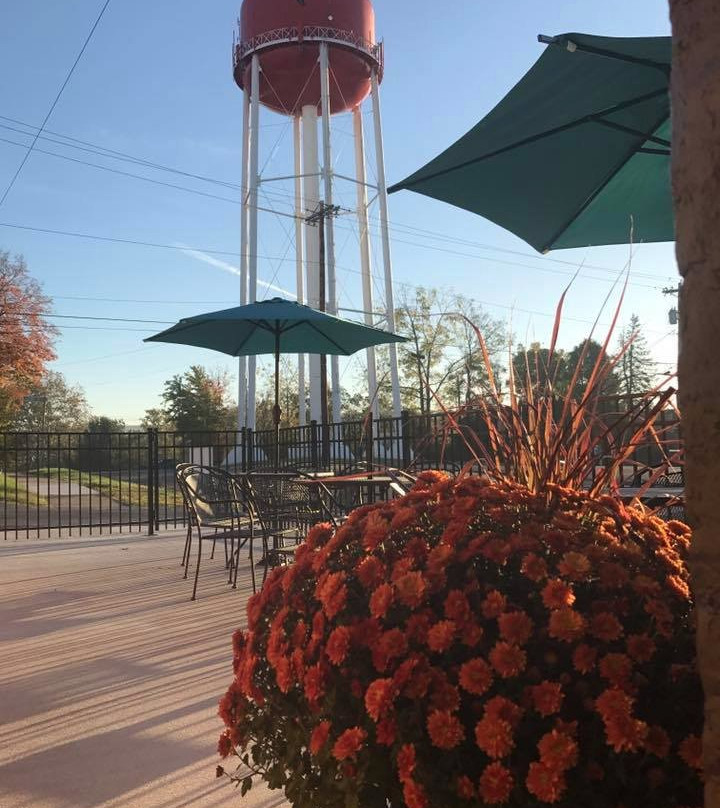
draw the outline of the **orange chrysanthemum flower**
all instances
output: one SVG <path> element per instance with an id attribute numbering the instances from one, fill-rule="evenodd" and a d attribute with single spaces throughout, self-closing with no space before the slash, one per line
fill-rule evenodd
<path id="1" fill-rule="evenodd" d="M 447 619 L 462 624 L 469 620 L 471 615 L 471 611 L 469 603 L 466 596 L 462 591 L 456 589 L 449 592 L 444 604 L 444 612 Z"/>
<path id="2" fill-rule="evenodd" d="M 534 582 L 538 583 L 546 578 L 548 573 L 547 569 L 547 565 L 545 561 L 534 553 L 528 553 L 523 559 L 521 566 L 521 573 Z"/>
<path id="3" fill-rule="evenodd" d="M 519 645 L 524 645 L 529 639 L 532 633 L 533 627 L 533 621 L 523 612 L 518 611 L 505 613 L 499 616 L 498 623 L 500 635 L 509 642 Z"/>
<path id="4" fill-rule="evenodd" d="M 345 626 L 339 626 L 330 633 L 326 647 L 326 653 L 331 662 L 337 666 L 341 665 L 345 660 L 350 647 L 351 637 L 351 630 Z"/>
<path id="5" fill-rule="evenodd" d="M 481 604 L 481 610 L 484 617 L 490 619 L 499 617 L 505 610 L 507 603 L 505 596 L 497 590 L 491 590 Z"/>
<path id="6" fill-rule="evenodd" d="M 400 782 L 404 783 L 412 779 L 416 764 L 416 754 L 415 747 L 411 744 L 404 744 L 398 752 L 397 761 L 398 775 Z"/>
<path id="7" fill-rule="evenodd" d="M 309 745 L 309 749 L 312 755 L 317 756 L 327 742 L 329 736 L 331 725 L 331 721 L 325 720 L 319 723 L 312 732 Z"/>
<path id="8" fill-rule="evenodd" d="M 344 572 L 329 573 L 320 584 L 319 581 L 317 589 L 316 596 L 322 604 L 325 614 L 329 619 L 333 619 L 344 607 L 347 599 L 347 587 L 345 583 L 346 576 Z"/>
<path id="9" fill-rule="evenodd" d="M 620 638 L 623 634 L 623 630 L 622 626 L 615 616 L 608 612 L 600 612 L 592 617 L 589 626 L 589 634 L 604 642 L 611 642 Z"/>
<path id="10" fill-rule="evenodd" d="M 335 759 L 339 761 L 343 761 L 349 759 L 353 759 L 361 748 L 368 734 L 361 727 L 353 727 L 345 731 L 339 736 L 332 749 L 332 754 Z"/>
<path id="11" fill-rule="evenodd" d="M 510 754 L 514 746 L 512 727 L 508 722 L 487 715 L 476 724 L 475 735 L 477 746 L 489 756 L 494 759 L 500 759 Z"/>
<path id="12" fill-rule="evenodd" d="M 375 722 L 379 721 L 381 715 L 383 715 L 393 703 L 396 693 L 395 687 L 393 679 L 385 678 L 373 681 L 365 693 L 364 702 L 368 714 Z"/>
<path id="13" fill-rule="evenodd" d="M 584 580 L 587 576 L 591 568 L 590 562 L 586 555 L 576 552 L 571 551 L 564 554 L 560 562 L 557 566 L 559 572 L 568 578 L 577 581 Z"/>
<path id="14" fill-rule="evenodd" d="M 395 721 L 391 719 L 384 719 L 379 721 L 376 727 L 376 738 L 379 745 L 390 747 L 395 743 L 397 729 Z"/>
<path id="15" fill-rule="evenodd" d="M 627 655 L 619 653 L 611 653 L 604 656 L 599 664 L 599 670 L 601 675 L 612 683 L 618 685 L 622 685 L 629 680 L 632 673 L 632 662 Z"/>
<path id="16" fill-rule="evenodd" d="M 414 781 L 410 780 L 403 784 L 403 799 L 407 808 L 427 808 L 428 804 L 428 799 L 423 788 Z"/>
<path id="17" fill-rule="evenodd" d="M 634 752 L 642 748 L 648 731 L 646 723 L 635 719 L 629 715 L 617 715 L 605 720 L 606 737 L 608 745 L 613 748 L 615 752 L 629 751 Z"/>
<path id="18" fill-rule="evenodd" d="M 611 688 L 604 691 L 595 701 L 595 708 L 602 718 L 606 721 L 618 716 L 625 716 L 630 715 L 633 703 L 631 698 L 623 691 L 618 688 Z"/>
<path id="19" fill-rule="evenodd" d="M 394 582 L 398 599 L 403 604 L 412 608 L 417 608 L 422 602 L 426 593 L 427 584 L 421 572 L 414 571 L 410 571 L 401 576 Z"/>
<path id="20" fill-rule="evenodd" d="M 358 566 L 356 572 L 358 578 L 363 587 L 368 590 L 376 588 L 383 580 L 385 576 L 385 570 L 381 561 L 376 556 L 366 556 Z"/>
<path id="21" fill-rule="evenodd" d="M 549 622 L 549 632 L 550 636 L 556 639 L 567 642 L 571 642 L 582 637 L 585 631 L 585 620 L 580 614 L 570 608 L 565 608 L 552 611 Z"/>
<path id="22" fill-rule="evenodd" d="M 597 649 L 585 644 L 579 644 L 573 652 L 573 666 L 579 673 L 586 674 L 591 672 L 595 667 L 597 656 Z"/>
<path id="23" fill-rule="evenodd" d="M 466 800 L 471 800 L 475 798 L 476 794 L 474 785 L 471 779 L 465 775 L 458 776 L 456 787 L 457 793 L 460 798 Z"/>
<path id="24" fill-rule="evenodd" d="M 380 510 L 373 510 L 367 515 L 362 532 L 362 545 L 365 550 L 371 552 L 387 538 L 388 530 L 388 524 Z"/>
<path id="25" fill-rule="evenodd" d="M 575 601 L 575 596 L 571 587 L 564 582 L 558 579 L 550 579 L 541 592 L 542 602 L 549 610 L 553 610 L 571 606 Z"/>
<path id="26" fill-rule="evenodd" d="M 647 752 L 663 759 L 667 757 L 670 751 L 671 744 L 669 735 L 661 726 L 649 726 L 645 740 L 644 747 Z"/>
<path id="27" fill-rule="evenodd" d="M 502 641 L 495 644 L 489 655 L 490 661 L 493 667 L 502 678 L 509 678 L 517 675 L 525 669 L 527 657 L 524 651 L 518 646 Z"/>
<path id="28" fill-rule="evenodd" d="M 690 595 L 690 590 L 686 581 L 678 575 L 669 575 L 666 579 L 667 584 L 672 591 L 684 599 L 689 599 Z"/>
<path id="29" fill-rule="evenodd" d="M 306 672 L 303 683 L 305 695 L 309 702 L 313 703 L 317 703 L 324 694 L 324 678 L 321 667 L 319 664 L 311 667 Z"/>
<path id="30" fill-rule="evenodd" d="M 494 696 L 485 703 L 484 711 L 484 715 L 490 718 L 507 722 L 513 728 L 517 726 L 524 712 L 523 708 L 506 698 L 501 696 Z"/>
<path id="31" fill-rule="evenodd" d="M 385 617 L 394 599 L 394 592 L 393 587 L 389 584 L 385 583 L 377 587 L 370 598 L 369 607 L 371 615 L 375 618 L 379 619 Z"/>
<path id="32" fill-rule="evenodd" d="M 456 630 L 456 626 L 454 622 L 448 620 L 444 620 L 437 623 L 431 627 L 428 633 L 427 642 L 429 648 L 436 652 L 444 652 L 450 648 L 455 638 Z"/>
<path id="33" fill-rule="evenodd" d="M 678 750 L 681 758 L 688 766 L 701 772 L 703 767 L 702 754 L 702 739 L 696 735 L 689 735 L 681 743 Z"/>
<path id="34" fill-rule="evenodd" d="M 578 745 L 576 741 L 566 734 L 552 729 L 542 737 L 538 743 L 538 747 L 541 762 L 549 768 L 556 771 L 567 771 L 577 764 L 578 756 Z"/>
<path id="35" fill-rule="evenodd" d="M 647 635 L 630 635 L 627 640 L 627 652 L 629 657 L 638 663 L 642 663 L 650 661 L 654 655 L 656 650 L 656 645 L 652 638 Z"/>
<path id="36" fill-rule="evenodd" d="M 476 647 L 481 641 L 484 635 L 484 631 L 482 627 L 476 623 L 470 622 L 462 627 L 462 630 L 460 640 L 462 644 L 470 648 Z"/>
<path id="37" fill-rule="evenodd" d="M 448 711 L 434 710 L 429 715 L 427 721 L 427 728 L 432 744 L 438 748 L 443 749 L 451 749 L 456 747 L 464 739 L 465 735 L 463 727 L 458 718 Z"/>
<path id="38" fill-rule="evenodd" d="M 493 674 L 491 668 L 483 659 L 476 658 L 463 664 L 460 670 L 459 679 L 459 683 L 462 688 L 469 693 L 476 695 L 481 695 L 488 690 L 493 680 Z"/>
<path id="39" fill-rule="evenodd" d="M 614 562 L 604 562 L 599 565 L 598 573 L 601 585 L 608 589 L 617 589 L 626 585 L 630 579 L 630 575 L 626 568 L 619 564 Z"/>
<path id="40" fill-rule="evenodd" d="M 483 802 L 490 805 L 502 804 L 507 802 L 514 786 L 514 781 L 511 772 L 499 762 L 493 762 L 486 767 L 481 776 L 479 782 L 479 792 Z"/>
<path id="41" fill-rule="evenodd" d="M 538 798 L 541 802 L 552 803 L 558 802 L 562 796 L 566 787 L 564 778 L 560 772 L 541 763 L 534 762 L 530 764 L 528 775 L 526 779 L 526 786 L 529 792 Z"/>
<path id="42" fill-rule="evenodd" d="M 562 684 L 555 682 L 545 681 L 540 684 L 530 688 L 533 705 L 536 711 L 541 715 L 545 717 L 552 715 L 560 711 L 563 700 Z"/>

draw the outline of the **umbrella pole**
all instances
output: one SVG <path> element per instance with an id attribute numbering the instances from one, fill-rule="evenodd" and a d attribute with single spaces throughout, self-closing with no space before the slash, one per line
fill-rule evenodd
<path id="1" fill-rule="evenodd" d="M 275 472 L 279 471 L 280 430 L 281 410 L 279 403 L 279 384 L 280 362 L 280 328 L 279 323 L 276 325 L 275 338 L 275 402 L 273 410 L 274 427 L 275 431 L 274 460 L 274 468 Z"/>

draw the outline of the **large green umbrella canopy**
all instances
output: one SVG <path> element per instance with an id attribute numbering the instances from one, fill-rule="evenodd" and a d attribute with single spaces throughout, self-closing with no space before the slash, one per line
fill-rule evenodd
<path id="1" fill-rule="evenodd" d="M 626 243 L 632 238 L 636 241 L 652 242 L 674 240 L 674 232 L 669 168 L 670 148 L 669 98 L 671 37 L 613 38 L 573 33 L 539 39 L 550 46 L 529 72 L 491 112 L 456 143 L 418 171 L 389 190 L 409 189 L 481 215 L 516 234 L 541 252 L 561 248 Z"/>
<path id="2" fill-rule="evenodd" d="M 268 354 L 275 356 L 275 401 L 274 416 L 276 431 L 276 466 L 278 442 L 277 438 L 280 420 L 279 395 L 279 362 L 281 354 L 300 353 L 349 356 L 362 349 L 382 344 L 404 342 L 404 337 L 330 315 L 292 301 L 275 298 L 270 300 L 199 315 L 181 320 L 174 326 L 144 341 L 172 343 L 212 349 L 235 357 Z"/>

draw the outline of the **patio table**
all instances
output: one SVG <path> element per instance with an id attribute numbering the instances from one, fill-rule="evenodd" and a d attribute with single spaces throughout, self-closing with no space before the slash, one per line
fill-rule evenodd
<path id="1" fill-rule="evenodd" d="M 622 487 L 618 489 L 618 495 L 624 500 L 630 500 L 639 497 L 644 502 L 655 502 L 660 504 L 672 499 L 684 499 L 684 487 L 678 486 L 652 486 L 643 491 L 641 487 Z"/>
<path id="2" fill-rule="evenodd" d="M 316 477 L 311 474 L 297 479 L 297 482 L 310 486 L 319 483 L 331 490 L 342 502 L 347 511 L 359 506 L 381 500 L 387 500 L 394 482 L 392 477 L 382 472 L 362 472 L 358 473 L 330 476 L 320 476 Z"/>

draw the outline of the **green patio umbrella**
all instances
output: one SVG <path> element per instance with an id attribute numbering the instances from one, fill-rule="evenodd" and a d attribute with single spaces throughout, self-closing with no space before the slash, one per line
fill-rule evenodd
<path id="1" fill-rule="evenodd" d="M 669 167 L 670 153 L 669 84 L 672 45 L 670 37 L 614 38 L 572 33 L 538 39 L 549 46 L 531 70 L 485 118 L 453 145 L 414 174 L 390 188 L 390 192 L 409 189 L 479 214 L 516 234 L 541 252 L 562 248 L 628 243 L 633 225 L 634 240 L 648 242 L 674 240 L 674 232 Z"/>
<path id="2" fill-rule="evenodd" d="M 268 354 L 275 356 L 275 404 L 274 409 L 275 439 L 275 466 L 278 464 L 280 411 L 279 402 L 279 363 L 281 354 L 351 355 L 362 349 L 382 344 L 404 342 L 404 337 L 330 315 L 292 301 L 276 298 L 183 319 L 172 327 L 143 341 L 172 343 L 212 349 L 235 357 Z"/>

